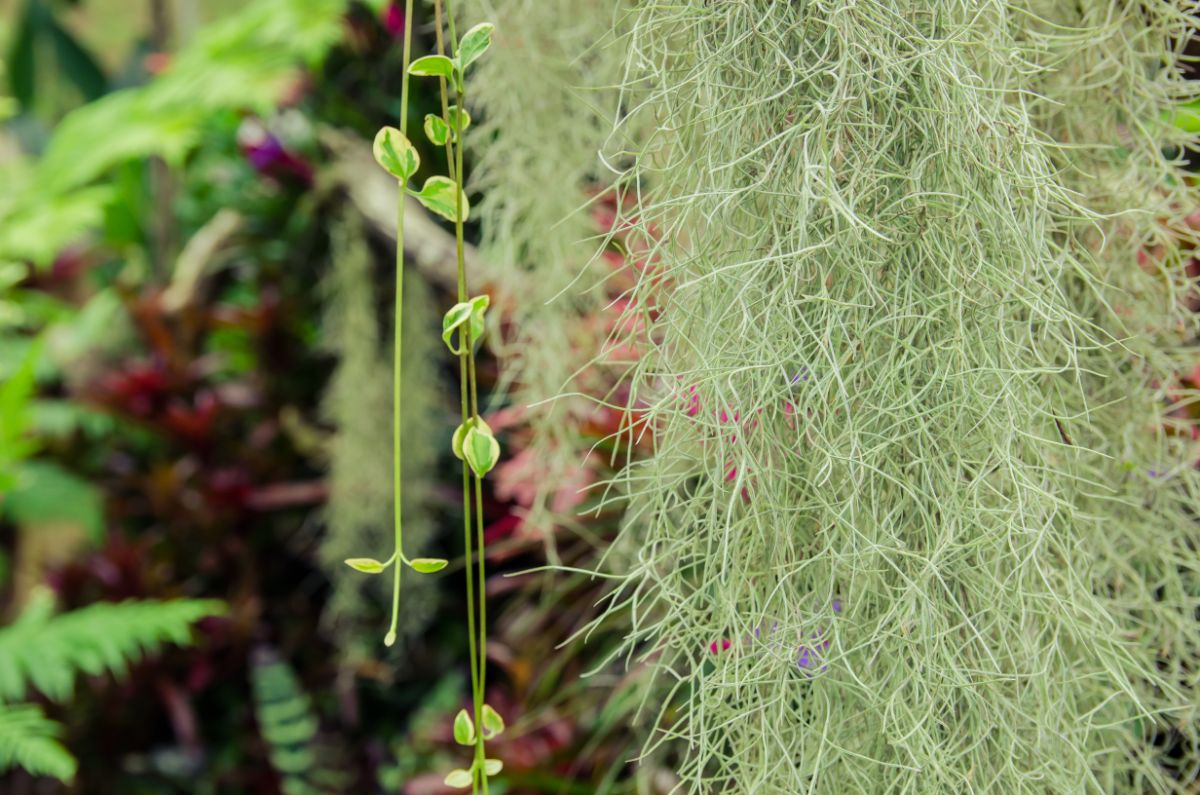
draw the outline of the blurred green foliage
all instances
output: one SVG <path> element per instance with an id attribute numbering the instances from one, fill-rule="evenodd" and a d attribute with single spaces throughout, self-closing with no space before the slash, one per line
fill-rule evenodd
<path id="1" fill-rule="evenodd" d="M 14 92 L 13 117 L 0 130 L 0 460 L 0 589 L 16 621 L 42 584 L 53 588 L 63 611 L 35 628 L 49 637 L 73 615 L 133 622 L 110 604 L 218 597 L 229 603 L 227 616 L 201 624 L 199 644 L 187 651 L 166 647 L 119 684 L 92 678 L 62 703 L 5 708 L 0 729 L 33 745 L 0 752 L 0 762 L 60 776 L 79 761 L 74 791 L 153 795 L 273 794 L 297 785 L 364 793 L 436 786 L 451 761 L 445 717 L 463 702 L 461 605 L 439 595 L 462 575 L 456 509 L 444 484 L 454 481 L 454 465 L 434 449 L 453 426 L 426 351 L 406 349 L 407 383 L 407 528 L 453 562 L 445 573 L 405 592 L 405 638 L 390 654 L 378 645 L 381 595 L 345 580 L 339 547 L 390 529 L 387 350 L 391 254 L 388 240 L 356 217 L 343 185 L 358 178 L 324 148 L 323 134 L 334 127 L 362 140 L 399 113 L 397 54 L 384 0 L 256 0 L 229 4 L 171 53 L 149 52 L 146 5 L 90 0 L 71 6 L 44 0 L 55 29 L 72 36 L 104 71 L 106 91 L 89 103 L 80 87 L 55 79 L 51 94 Z M 510 792 L 617 792 L 629 747 L 619 739 L 628 704 L 579 678 L 612 648 L 608 640 L 559 656 L 554 646 L 592 614 L 563 618 L 562 598 L 588 603 L 599 591 L 574 579 L 561 593 L 539 577 L 504 582 L 497 600 L 497 673 L 488 697 L 514 718 L 499 747 Z M 495 560 L 515 569 L 545 563 L 542 539 L 520 534 L 509 496 L 487 496 Z M 449 295 L 411 278 L 409 323 L 432 325 Z M 561 544 L 562 559 L 584 564 L 595 551 L 589 540 L 571 538 Z M 436 92 L 422 88 L 412 96 L 411 117 L 436 109 Z M 0 44 L 11 62 L 15 16 L 0 22 Z M 615 529 L 610 514 L 587 530 L 591 539 Z M 483 386 L 496 380 L 495 362 L 480 361 Z M 0 788 L 29 782 L 12 772 L 0 775 Z M 441 152 L 421 151 L 429 170 L 440 168 Z M 304 762 L 300 778 L 271 761 Z"/>
<path id="2" fill-rule="evenodd" d="M 166 642 L 185 645 L 191 642 L 190 626 L 200 618 L 221 614 L 224 608 L 219 602 L 194 600 L 100 604 L 55 616 L 53 598 L 45 591 L 38 593 L 16 622 L 0 630 L 0 772 L 13 766 L 64 780 L 74 778 L 76 762 L 56 740 L 61 728 L 44 718 L 36 707 L 18 704 L 32 688 L 51 701 L 64 702 L 71 698 L 75 678 L 80 674 L 125 674 L 131 662 L 154 652 Z"/>

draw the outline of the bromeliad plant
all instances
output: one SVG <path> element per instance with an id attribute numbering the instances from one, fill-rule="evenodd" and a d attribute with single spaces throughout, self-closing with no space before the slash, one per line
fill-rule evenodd
<path id="1" fill-rule="evenodd" d="M 397 233 L 393 403 L 393 444 L 395 552 L 384 562 L 369 558 L 349 559 L 348 565 L 363 573 L 376 574 L 393 569 L 392 621 L 384 643 L 389 646 L 395 642 L 402 570 L 406 565 L 419 573 L 434 573 L 448 565 L 444 559 L 406 557 L 403 550 L 401 503 L 401 375 L 405 197 L 411 195 L 430 211 L 455 224 L 458 302 L 444 315 L 442 339 L 459 361 L 461 421 L 451 440 L 453 452 L 462 462 L 464 533 L 469 646 L 473 700 L 473 711 L 460 710 L 453 723 L 456 742 L 475 748 L 471 765 L 448 773 L 445 784 L 487 794 L 489 777 L 501 772 L 502 762 L 485 757 L 485 742 L 504 731 L 502 716 L 483 701 L 486 681 L 486 606 L 482 479 L 499 461 L 500 449 L 491 429 L 479 415 L 475 355 L 485 331 L 485 314 L 491 299 L 486 295 L 469 297 L 464 254 L 464 225 L 470 209 L 463 186 L 463 135 L 471 120 L 465 109 L 465 71 L 490 47 L 493 25 L 477 24 L 458 39 L 449 2 L 445 10 L 450 46 L 448 51 L 442 32 L 442 2 L 435 2 L 438 53 L 411 61 L 411 24 L 405 26 L 400 128 L 383 127 L 374 139 L 374 154 L 378 164 L 399 181 L 400 191 L 396 222 Z M 431 144 L 445 148 L 449 174 L 428 177 L 419 191 L 408 186 L 420 167 L 419 153 L 407 136 L 409 75 L 437 78 L 440 89 L 442 115 L 428 114 L 423 129 Z M 412 0 L 406 0 L 406 19 L 412 20 Z M 456 103 L 448 102 L 452 90 Z"/>

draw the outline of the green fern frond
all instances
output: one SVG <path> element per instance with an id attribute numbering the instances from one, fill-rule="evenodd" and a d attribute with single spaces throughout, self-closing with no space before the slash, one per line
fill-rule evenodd
<path id="1" fill-rule="evenodd" d="M 16 622 L 0 630 L 0 702 L 21 699 L 31 687 L 56 702 L 70 698 L 76 674 L 123 674 L 129 662 L 157 650 L 167 643 L 186 644 L 191 640 L 190 626 L 198 619 L 224 613 L 224 606 L 221 602 L 202 600 L 180 600 L 167 602 L 141 601 L 96 604 L 61 615 L 53 615 L 53 600 L 47 595 L 35 599 Z"/>
<path id="2" fill-rule="evenodd" d="M 263 649 L 256 653 L 252 674 L 255 713 L 262 737 L 269 746 L 268 753 L 271 765 L 281 778 L 281 791 L 288 795 L 318 795 L 326 791 L 316 782 L 329 776 L 321 770 L 316 757 L 315 744 L 319 722 L 312 709 L 311 701 L 289 666 L 270 651 Z"/>
<path id="3" fill-rule="evenodd" d="M 60 724 L 46 718 L 38 707 L 30 705 L 0 706 L 0 772 L 19 767 L 34 775 L 43 775 L 67 781 L 74 777 L 77 765 L 75 760 L 57 740 L 61 730 Z"/>

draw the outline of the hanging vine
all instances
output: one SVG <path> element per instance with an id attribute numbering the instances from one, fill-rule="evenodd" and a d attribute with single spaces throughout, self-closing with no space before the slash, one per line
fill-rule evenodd
<path id="1" fill-rule="evenodd" d="M 346 563 L 364 573 L 378 574 L 393 569 L 392 621 L 384 642 L 390 646 L 396 641 L 402 571 L 406 566 L 419 573 L 434 573 L 448 565 L 445 559 L 407 557 L 404 552 L 401 501 L 402 446 L 401 425 L 402 310 L 404 255 L 404 195 L 412 195 L 427 209 L 455 225 L 457 302 L 443 317 L 442 340 L 459 361 L 460 423 L 450 440 L 454 455 L 462 461 L 462 496 L 469 651 L 472 688 L 472 711 L 460 710 L 454 720 L 454 740 L 473 749 L 471 765 L 451 771 L 445 778 L 447 785 L 487 794 L 489 779 L 503 769 L 500 760 L 487 758 L 485 743 L 504 731 L 504 720 L 484 699 L 486 684 L 486 563 L 482 506 L 483 478 L 500 459 L 500 447 L 490 427 L 479 415 L 476 354 L 485 331 L 485 314 L 491 301 L 487 295 L 469 296 L 464 250 L 464 225 L 470 209 L 463 185 L 463 137 L 471 122 L 465 107 L 467 69 L 490 47 L 493 25 L 477 24 L 458 39 L 452 9 L 439 0 L 434 4 L 437 53 L 411 60 L 412 0 L 407 0 L 404 40 L 400 127 L 381 128 L 372 145 L 377 163 L 398 180 L 400 191 L 396 222 L 397 233 L 393 403 L 393 462 L 395 501 L 394 522 L 395 548 L 390 559 L 354 558 Z M 429 176 L 419 190 L 408 185 L 420 166 L 419 153 L 408 137 L 407 113 L 410 76 L 437 78 L 439 83 L 442 115 L 427 114 L 422 130 L 432 144 L 445 147 L 449 174 Z M 448 37 L 443 36 L 443 12 Z M 448 102 L 452 92 L 456 103 Z"/>

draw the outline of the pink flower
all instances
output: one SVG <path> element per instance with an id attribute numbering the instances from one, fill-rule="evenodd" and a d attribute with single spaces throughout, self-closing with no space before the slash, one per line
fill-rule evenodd
<path id="1" fill-rule="evenodd" d="M 404 11 L 398 2 L 393 2 L 388 5 L 383 14 L 382 23 L 387 31 L 395 38 L 403 37 L 406 27 L 406 21 Z"/>
<path id="2" fill-rule="evenodd" d="M 721 639 L 719 649 L 718 646 L 718 642 L 714 641 L 711 643 L 709 649 L 711 654 L 717 654 L 719 650 L 727 650 L 731 648 L 731 641 L 727 639 Z"/>

